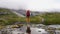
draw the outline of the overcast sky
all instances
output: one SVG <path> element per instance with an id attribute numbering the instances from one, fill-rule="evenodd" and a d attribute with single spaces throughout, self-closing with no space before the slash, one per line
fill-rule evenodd
<path id="1" fill-rule="evenodd" d="M 0 7 L 4 7 L 14 9 L 22 9 L 31 10 L 38 11 L 42 11 L 55 10 L 59 10 L 60 8 L 60 0 L 0 0 Z"/>

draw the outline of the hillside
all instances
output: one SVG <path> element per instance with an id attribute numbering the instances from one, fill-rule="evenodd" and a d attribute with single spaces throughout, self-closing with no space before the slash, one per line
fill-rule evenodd
<path id="1" fill-rule="evenodd" d="M 39 12 L 31 12 L 31 16 L 30 16 L 30 23 L 35 23 L 38 24 L 38 23 L 43 23 L 43 24 L 50 25 L 50 24 L 60 24 L 60 13 L 59 12 L 48 13 L 47 11 L 46 13 L 39 13 Z M 26 23 L 26 17 L 21 17 L 17 15 L 10 10 L 9 9 L 0 8 L 0 25 L 10 25 L 15 23 Z M 20 12 L 19 10 L 18 13 L 20 13 L 21 14 L 22 13 L 22 15 L 24 15 L 25 16 L 25 14 L 26 12 L 23 12 L 22 11 Z M 42 19 L 44 19 L 44 23 L 42 22 Z M 16 11 L 17 12 L 17 11 Z"/>
<path id="2" fill-rule="evenodd" d="M 26 23 L 26 17 L 21 17 L 17 15 L 14 13 L 9 9 L 0 8 L 0 24 L 3 25 L 10 25 L 16 23 L 20 23 L 18 22 L 22 23 Z M 41 18 L 39 16 L 35 16 L 33 15 L 29 18 L 31 19 L 30 22 L 33 23 L 40 23 L 41 22 Z M 22 15 L 25 15 L 24 11 L 23 13 L 22 11 Z M 21 14 L 21 12 L 19 10 L 18 12 Z M 35 14 L 33 11 L 32 15 L 34 13 Z"/>
<path id="3" fill-rule="evenodd" d="M 45 19 L 45 23 L 43 23 L 48 25 L 53 24 L 60 24 L 60 13 L 59 12 L 56 12 L 52 13 L 46 13 L 41 16 L 42 17 Z"/>
<path id="4" fill-rule="evenodd" d="M 20 19 L 19 18 L 16 14 L 12 13 L 9 9 L 0 8 L 0 25 L 8 25 L 16 23 L 14 22 L 19 22 Z"/>

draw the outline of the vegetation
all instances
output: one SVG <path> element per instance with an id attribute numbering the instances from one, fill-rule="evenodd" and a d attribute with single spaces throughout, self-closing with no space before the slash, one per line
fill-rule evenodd
<path id="1" fill-rule="evenodd" d="M 18 17 L 16 14 L 12 13 L 12 11 L 8 9 L 0 8 L 0 25 L 9 25 L 13 24 L 17 22 L 22 22 L 26 23 L 26 17 Z M 41 20 L 40 16 L 34 16 L 29 18 L 31 19 L 30 22 L 33 23 L 40 23 L 41 21 Z"/>
<path id="2" fill-rule="evenodd" d="M 19 17 L 15 14 L 10 11 L 12 10 L 1 8 L 0 9 L 0 25 L 9 25 L 13 24 L 17 22 L 22 22 L 26 23 L 26 17 Z M 60 13 L 54 12 L 56 13 L 46 13 L 36 16 L 31 16 L 30 18 L 30 22 L 33 23 L 38 24 L 42 22 L 42 18 L 44 18 L 45 19 L 44 24 L 48 25 L 53 24 L 60 24 Z"/>
<path id="3" fill-rule="evenodd" d="M 20 18 L 15 14 L 11 12 L 12 11 L 8 9 L 4 9 L 0 8 L 0 25 L 10 25 L 16 23 L 14 22 L 19 22 Z"/>
<path id="4" fill-rule="evenodd" d="M 41 23 L 41 17 L 39 16 L 32 16 L 34 17 L 30 17 L 30 23 L 38 24 Z M 20 20 L 21 18 L 20 22 L 22 22 L 26 23 L 26 17 L 21 17 Z"/>
<path id="5" fill-rule="evenodd" d="M 54 24 L 60 24 L 60 13 L 54 12 L 56 13 L 47 13 L 42 16 L 44 19 L 45 17 L 45 23 L 43 23 L 47 25 Z"/>
<path id="6" fill-rule="evenodd" d="M 39 16 L 32 16 L 34 17 L 30 17 L 30 21 L 31 23 L 40 24 L 42 22 L 42 18 Z"/>

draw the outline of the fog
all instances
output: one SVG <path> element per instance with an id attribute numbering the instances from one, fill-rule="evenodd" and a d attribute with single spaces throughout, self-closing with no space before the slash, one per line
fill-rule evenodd
<path id="1" fill-rule="evenodd" d="M 7 8 L 14 9 L 18 10 L 16 9 L 22 9 L 35 11 L 46 11 L 57 10 L 55 11 L 59 10 L 60 12 L 60 0 L 0 0 L 0 7 Z"/>
<path id="2" fill-rule="evenodd" d="M 26 5 L 27 5 L 25 1 L 19 0 L 0 0 L 0 7 L 7 8 L 14 9 L 18 10 L 16 9 L 26 9 Z"/>

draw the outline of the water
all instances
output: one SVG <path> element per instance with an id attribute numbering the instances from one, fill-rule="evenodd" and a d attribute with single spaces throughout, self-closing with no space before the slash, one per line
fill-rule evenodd
<path id="1" fill-rule="evenodd" d="M 48 33 L 44 30 L 46 29 L 36 28 L 31 27 L 31 34 L 46 34 Z M 26 33 L 26 27 L 21 27 L 23 28 L 17 28 L 13 31 L 11 32 L 14 34 L 21 33 L 22 32 Z"/>
<path id="2" fill-rule="evenodd" d="M 47 34 L 47 31 L 44 30 L 46 29 L 36 28 L 31 28 L 31 34 Z"/>

